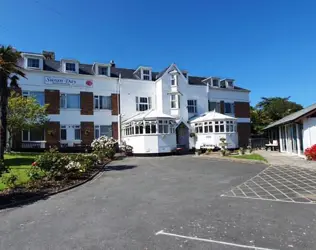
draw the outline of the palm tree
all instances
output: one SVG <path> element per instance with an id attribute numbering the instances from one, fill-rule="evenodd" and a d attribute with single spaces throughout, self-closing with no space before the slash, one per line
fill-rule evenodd
<path id="1" fill-rule="evenodd" d="M 1 124 L 0 131 L 1 131 L 0 154 L 0 160 L 3 160 L 4 154 L 4 150 L 6 146 L 7 140 L 7 118 L 8 98 L 10 94 L 10 88 L 18 88 L 18 81 L 20 76 L 25 77 L 25 74 L 20 70 L 22 69 L 18 64 L 20 57 L 21 59 L 21 54 L 14 49 L 10 46 L 1 46 L 0 49 L 0 104 L 1 112 L 0 110 Z"/>

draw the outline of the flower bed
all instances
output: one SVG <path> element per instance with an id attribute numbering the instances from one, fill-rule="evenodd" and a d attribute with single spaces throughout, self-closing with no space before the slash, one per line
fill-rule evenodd
<path id="1" fill-rule="evenodd" d="M 93 177 L 102 170 L 103 166 L 112 159 L 114 158 L 115 150 L 117 143 L 113 138 L 101 137 L 91 144 L 93 151 L 91 154 L 67 154 L 61 153 L 55 148 L 38 155 L 28 171 L 28 175 L 29 181 L 23 185 L 17 184 L 17 177 L 13 174 L 6 175 L 3 180 L 8 188 L 0 193 L 0 207 L 6 205 L 32 198 L 41 198 L 69 188 L 85 182 Z"/>
<path id="2" fill-rule="evenodd" d="M 316 144 L 311 147 L 306 149 L 304 153 L 308 160 L 311 160 L 316 161 Z"/>

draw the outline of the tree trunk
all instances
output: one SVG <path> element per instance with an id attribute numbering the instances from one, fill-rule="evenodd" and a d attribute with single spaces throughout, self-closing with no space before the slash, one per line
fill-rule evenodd
<path id="1" fill-rule="evenodd" d="M 6 75 L 2 74 L 0 74 L 0 98 L 1 120 L 1 133 L 0 152 L 0 160 L 3 160 L 4 158 L 4 153 L 6 145 L 7 139 L 7 116 L 8 96 L 8 86 L 7 81 L 8 79 Z"/>

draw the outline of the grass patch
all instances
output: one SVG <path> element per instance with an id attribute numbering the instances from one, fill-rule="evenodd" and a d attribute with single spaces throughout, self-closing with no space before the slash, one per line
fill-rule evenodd
<path id="1" fill-rule="evenodd" d="M 22 185 L 28 182 L 29 180 L 28 172 L 32 166 L 31 165 L 34 161 L 35 157 L 39 154 L 27 153 L 15 153 L 13 154 L 7 154 L 4 156 L 5 160 L 5 165 L 9 167 L 9 173 L 4 173 L 3 176 L 11 174 L 14 174 L 18 176 L 17 185 Z M 0 177 L 0 191 L 1 191 L 7 188 L 7 187 L 2 181 Z"/>
<path id="2" fill-rule="evenodd" d="M 267 162 L 267 160 L 265 158 L 258 154 L 254 153 L 253 154 L 237 155 L 233 155 L 229 157 L 240 159 L 253 160 L 255 160 Z"/>

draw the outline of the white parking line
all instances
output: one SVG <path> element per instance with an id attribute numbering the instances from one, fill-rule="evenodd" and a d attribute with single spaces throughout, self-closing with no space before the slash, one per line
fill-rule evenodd
<path id="1" fill-rule="evenodd" d="M 187 239 L 198 241 L 213 243 L 214 243 L 231 246 L 242 248 L 260 250 L 277 250 L 275 249 L 265 248 L 253 246 L 250 246 L 238 244 L 227 242 L 219 241 L 208 239 L 195 237 L 187 236 L 176 234 L 164 232 L 163 230 L 160 231 L 155 234 L 158 235 L 165 235 L 170 236 Z"/>

